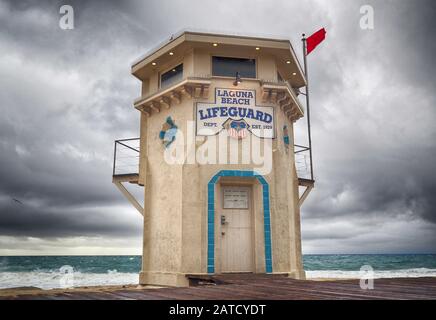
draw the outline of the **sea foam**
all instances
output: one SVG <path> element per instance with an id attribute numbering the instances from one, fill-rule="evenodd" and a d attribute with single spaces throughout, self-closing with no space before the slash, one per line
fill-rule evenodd
<path id="1" fill-rule="evenodd" d="M 411 269 L 387 270 L 374 270 L 373 278 L 397 278 L 420 277 L 436 277 L 436 269 L 420 268 L 413 268 Z M 306 271 L 306 278 L 309 279 L 325 278 L 344 279 L 360 279 L 361 275 L 359 271 L 330 270 L 329 270 L 313 270 L 309 271 Z"/>
<path id="2" fill-rule="evenodd" d="M 131 285 L 138 284 L 138 273 L 121 273 L 109 269 L 107 273 L 86 273 L 76 272 L 72 273 L 71 281 L 65 282 L 65 274 L 57 271 L 50 272 L 44 271 L 20 272 L 0 272 L 0 288 L 29 287 L 35 287 L 43 289 L 49 289 L 71 287 L 96 286 L 123 285 Z M 436 277 L 436 269 L 418 268 L 412 269 L 374 271 L 374 278 L 396 278 L 419 277 Z M 306 275 L 307 279 L 331 278 L 338 279 L 360 279 L 360 271 L 326 270 L 313 270 L 311 271 L 306 271 Z"/>
<path id="3" fill-rule="evenodd" d="M 72 287 L 95 286 L 121 285 L 138 284 L 139 278 L 138 273 L 119 273 L 109 269 L 107 273 L 87 273 L 75 272 L 71 274 L 66 279 L 64 273 L 58 272 L 37 271 L 27 272 L 0 272 L 0 288 L 29 287 L 35 287 L 43 289 L 48 289 Z"/>

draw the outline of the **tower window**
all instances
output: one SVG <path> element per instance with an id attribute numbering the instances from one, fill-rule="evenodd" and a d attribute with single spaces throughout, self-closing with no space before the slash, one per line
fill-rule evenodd
<path id="1" fill-rule="evenodd" d="M 234 77 L 238 71 L 241 78 L 256 78 L 256 68 L 255 59 L 240 58 L 236 58 L 222 57 L 212 56 L 212 72 L 213 76 L 219 76 Z"/>
<path id="2" fill-rule="evenodd" d="M 175 83 L 183 78 L 183 64 L 179 64 L 179 65 L 161 74 L 160 79 L 160 87 L 162 88 L 169 87 L 170 85 Z"/>

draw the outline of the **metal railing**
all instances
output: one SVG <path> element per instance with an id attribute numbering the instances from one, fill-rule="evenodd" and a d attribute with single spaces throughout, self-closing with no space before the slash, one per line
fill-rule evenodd
<path id="1" fill-rule="evenodd" d="M 115 140 L 114 147 L 113 176 L 124 175 L 139 174 L 139 167 L 140 145 L 140 138 L 132 138 L 126 139 Z"/>
<path id="2" fill-rule="evenodd" d="M 309 148 L 305 146 L 295 144 L 294 147 L 295 164 L 297 173 L 297 177 L 300 178 L 312 180 L 311 173 L 310 164 L 311 158 L 310 160 L 310 155 Z"/>

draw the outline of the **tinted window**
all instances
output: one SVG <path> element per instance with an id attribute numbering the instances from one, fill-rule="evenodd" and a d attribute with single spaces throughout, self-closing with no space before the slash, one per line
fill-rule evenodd
<path id="1" fill-rule="evenodd" d="M 235 77 L 237 71 L 239 73 L 240 77 L 245 78 L 256 78 L 256 73 L 255 60 L 253 59 L 238 58 L 218 57 L 213 56 L 212 61 L 212 74 L 215 76 L 222 76 Z"/>
<path id="2" fill-rule="evenodd" d="M 161 78 L 160 82 L 161 88 L 167 87 L 176 82 L 182 79 L 183 75 L 183 64 L 180 64 L 172 69 L 162 74 L 161 73 Z"/>

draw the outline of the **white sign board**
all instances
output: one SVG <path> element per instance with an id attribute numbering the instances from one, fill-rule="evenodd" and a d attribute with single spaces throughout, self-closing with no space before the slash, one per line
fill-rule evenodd
<path id="1" fill-rule="evenodd" d="M 239 138 L 243 138 L 249 133 L 261 138 L 275 138 L 274 111 L 273 107 L 256 106 L 256 90 L 246 90 L 215 88 L 215 103 L 196 103 L 196 135 L 203 136 L 217 135 L 223 130 L 227 130 L 230 135 Z"/>
<path id="2" fill-rule="evenodd" d="M 223 205 L 224 209 L 248 209 L 248 189 L 236 188 L 224 188 L 223 193 L 224 193 L 223 197 L 224 197 Z"/>

